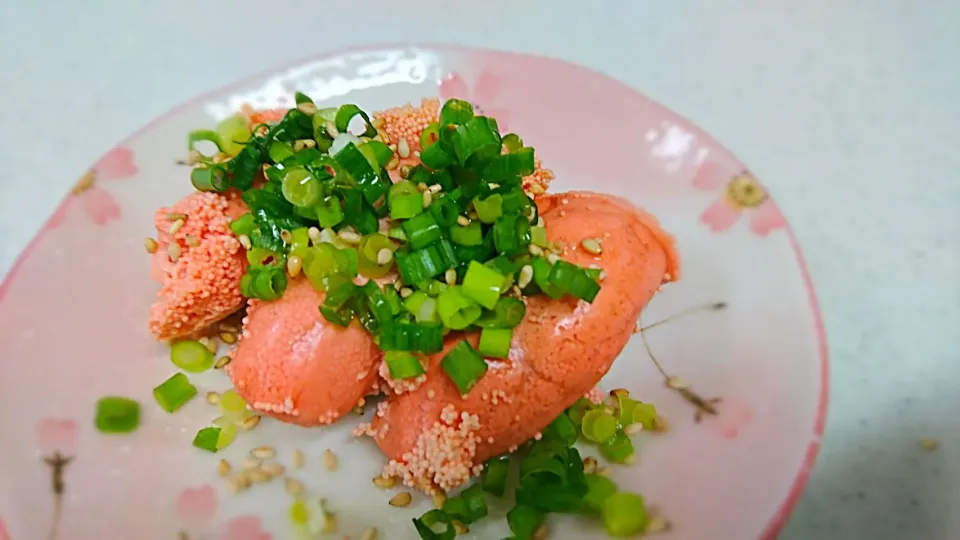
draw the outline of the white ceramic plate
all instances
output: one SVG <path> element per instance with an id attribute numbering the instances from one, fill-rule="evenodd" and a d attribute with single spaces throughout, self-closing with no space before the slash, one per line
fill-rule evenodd
<path id="1" fill-rule="evenodd" d="M 546 58 L 456 47 L 400 46 L 366 49 L 302 61 L 193 100 L 148 125 L 119 144 L 95 164 L 28 247 L 0 287 L 0 509 L 0 540 L 57 539 L 175 539 L 264 540 L 288 538 L 288 500 L 280 481 L 231 497 L 214 471 L 217 459 L 190 446 L 194 432 L 211 419 L 211 407 L 198 398 L 176 415 L 167 415 L 154 405 L 150 390 L 171 373 L 167 345 L 153 341 L 146 329 L 147 310 L 155 294 L 141 240 L 152 233 L 152 212 L 191 191 L 184 169 L 174 163 L 184 155 L 185 133 L 231 115 L 244 102 L 263 109 L 290 105 L 296 89 L 329 106 L 351 101 L 371 111 L 437 95 L 471 100 L 523 138 L 558 176 L 551 190 L 586 189 L 622 195 L 659 216 L 664 227 L 677 236 L 685 276 L 656 297 L 641 318 L 645 325 L 687 312 L 646 332 L 653 351 L 669 375 L 682 377 L 700 398 L 723 398 L 698 424 L 693 403 L 667 386 L 636 335 L 600 386 L 625 388 L 656 405 L 672 427 L 667 435 L 638 437 L 639 464 L 615 469 L 614 479 L 625 488 L 640 492 L 673 526 L 662 538 L 732 540 L 775 537 L 800 493 L 819 446 L 827 395 L 826 345 L 814 294 L 796 242 L 775 204 L 742 163 L 696 127 L 633 90 L 588 69 Z M 313 493 L 328 497 L 339 518 L 337 538 L 357 538 L 365 527 L 376 526 L 385 539 L 417 538 L 409 521 L 432 506 L 422 495 L 406 510 L 387 506 L 388 494 L 370 485 L 385 460 L 370 440 L 350 437 L 359 416 L 329 428 L 307 430 L 267 420 L 222 453 L 236 463 L 249 448 L 269 442 L 288 465 L 294 448 L 307 454 L 307 466 L 297 474 Z M 95 400 L 106 394 L 132 395 L 144 404 L 143 426 L 130 437 L 103 437 L 92 425 Z M 584 520 L 550 517 L 551 538 L 602 538 L 602 529 Z M 509 535 L 497 503 L 492 517 L 472 528 L 469 538 L 499 538 Z M 227 377 L 218 371 L 193 378 L 202 392 L 229 388 Z M 319 458 L 327 447 L 341 457 L 337 472 L 325 472 Z"/>

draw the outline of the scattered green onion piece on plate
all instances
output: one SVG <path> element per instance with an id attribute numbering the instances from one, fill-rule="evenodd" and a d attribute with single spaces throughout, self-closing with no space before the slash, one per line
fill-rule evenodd
<path id="1" fill-rule="evenodd" d="M 241 422 L 248 416 L 247 403 L 234 389 L 229 389 L 221 394 L 219 405 L 221 411 L 225 417 L 235 422 Z"/>
<path id="2" fill-rule="evenodd" d="M 639 402 L 636 402 L 632 408 L 631 413 L 631 418 L 632 422 L 641 424 L 645 430 L 654 430 L 658 414 L 655 406 L 649 403 Z"/>
<path id="3" fill-rule="evenodd" d="M 456 533 L 451 520 L 449 516 L 441 510 L 437 509 L 433 509 L 425 513 L 419 518 L 414 518 L 413 521 L 415 527 L 422 540 L 454 540 Z"/>
<path id="4" fill-rule="evenodd" d="M 192 340 L 181 340 L 173 343 L 170 348 L 170 358 L 173 364 L 179 368 L 192 373 L 200 373 L 208 370 L 213 366 L 214 360 L 214 353 L 206 346 L 198 341 Z"/>
<path id="5" fill-rule="evenodd" d="M 401 351 L 387 351 L 384 356 L 391 378 L 395 380 L 411 379 L 424 374 L 425 370 L 419 359 L 416 355 L 409 352 Z"/>
<path id="6" fill-rule="evenodd" d="M 204 192 L 209 192 L 213 191 L 220 192 L 225 191 L 229 186 L 225 172 L 222 167 L 216 166 L 198 167 L 192 169 L 190 177 L 192 186 L 199 191 Z"/>
<path id="7" fill-rule="evenodd" d="M 494 309 L 502 291 L 502 287 L 506 277 L 490 268 L 476 261 L 471 261 L 463 281 L 462 290 L 463 294 L 487 309 Z"/>
<path id="8" fill-rule="evenodd" d="M 594 300 L 600 289 L 600 285 L 582 269 L 578 266 L 563 260 L 558 260 L 554 265 L 548 277 L 548 281 L 566 293 L 576 297 L 589 303 Z"/>
<path id="9" fill-rule="evenodd" d="M 481 485 L 476 483 L 466 489 L 457 497 L 447 499 L 443 506 L 443 510 L 448 516 L 465 524 L 470 524 L 487 516 L 488 512 Z"/>
<path id="10" fill-rule="evenodd" d="M 129 433 L 133 431 L 139 426 L 140 418 L 140 406 L 138 402 L 129 398 L 114 396 L 109 396 L 97 400 L 95 414 L 95 427 L 102 433 Z"/>
<path id="11" fill-rule="evenodd" d="M 618 429 L 613 436 L 602 443 L 599 448 L 604 457 L 609 460 L 616 463 L 628 463 L 634 454 L 634 447 L 631 439 L 622 431 Z"/>
<path id="12" fill-rule="evenodd" d="M 195 130 L 188 133 L 188 150 L 197 151 L 196 147 L 196 143 L 201 142 L 209 142 L 215 145 L 222 152 L 220 136 L 216 131 L 210 130 Z M 213 157 L 210 155 L 206 155 L 206 157 Z"/>
<path id="13" fill-rule="evenodd" d="M 221 428 L 217 427 L 207 427 L 198 431 L 193 441 L 193 446 L 197 448 L 205 450 L 214 454 L 218 450 L 217 446 L 220 436 Z"/>
<path id="14" fill-rule="evenodd" d="M 251 133 L 247 117 L 241 114 L 236 114 L 219 122 L 216 127 L 216 131 L 220 142 L 219 146 L 222 152 L 230 156 L 236 156 L 239 154 L 251 137 Z"/>
<path id="15" fill-rule="evenodd" d="M 581 397 L 577 399 L 577 401 L 567 409 L 567 414 L 576 425 L 579 428 L 582 422 L 584 416 L 588 411 L 594 407 L 594 404 L 586 398 Z"/>
<path id="16" fill-rule="evenodd" d="M 518 504 L 507 513 L 507 519 L 508 525 L 515 538 L 520 539 L 530 539 L 543 523 L 544 519 L 544 514 L 540 511 L 530 506 L 521 504 Z"/>
<path id="17" fill-rule="evenodd" d="M 461 330 L 465 329 L 479 319 L 482 313 L 482 308 L 476 301 L 464 295 L 460 286 L 453 286 L 448 288 L 437 297 L 437 311 L 444 325 L 453 330 Z"/>
<path id="18" fill-rule="evenodd" d="M 645 530 L 648 522 L 648 514 L 643 498 L 637 494 L 626 492 L 619 492 L 608 496 L 602 503 L 602 515 L 605 528 L 609 535 L 615 537 L 626 537 L 641 533 Z"/>
<path id="19" fill-rule="evenodd" d="M 603 443 L 609 440 L 617 434 L 617 420 L 612 415 L 601 409 L 593 409 L 584 414 L 581 424 L 581 429 L 584 436 L 587 440 L 597 443 Z"/>
<path id="20" fill-rule="evenodd" d="M 173 413 L 179 409 L 197 394 L 197 390 L 183 373 L 178 372 L 159 385 L 153 390 L 153 394 L 158 404 L 168 413 Z"/>
<path id="21" fill-rule="evenodd" d="M 441 361 L 441 367 L 457 387 L 461 395 L 466 395 L 486 373 L 487 365 L 482 356 L 475 351 L 466 341 L 460 341 L 451 349 Z"/>
<path id="22" fill-rule="evenodd" d="M 586 474 L 585 479 L 587 487 L 587 493 L 584 497 L 584 501 L 589 508 L 598 512 L 602 511 L 604 503 L 608 497 L 616 493 L 618 489 L 615 483 L 610 478 L 595 474 Z"/>
<path id="23" fill-rule="evenodd" d="M 499 358 L 503 359 L 508 358 L 513 334 L 513 330 L 508 328 L 483 328 L 478 345 L 478 352 L 485 357 Z"/>
<path id="24" fill-rule="evenodd" d="M 222 450 L 231 444 L 234 440 L 238 431 L 237 423 L 225 416 L 220 416 L 213 421 L 214 426 L 219 427 L 221 431 L 218 438 L 216 446 L 217 450 Z"/>
<path id="25" fill-rule="evenodd" d="M 564 292 L 560 287 L 550 281 L 549 278 L 553 265 L 543 257 L 536 257 L 530 262 L 534 273 L 533 280 L 543 293 L 553 299 L 558 299 L 562 297 Z"/>
<path id="26" fill-rule="evenodd" d="M 506 487 L 506 482 L 509 470 L 510 462 L 510 456 L 504 455 L 488 460 L 484 468 L 484 472 L 481 482 L 482 488 L 489 493 L 497 497 L 503 497 Z"/>
<path id="27" fill-rule="evenodd" d="M 567 446 L 572 446 L 577 442 L 579 435 L 578 425 L 566 414 L 561 414 L 551 422 L 543 432 L 543 437 L 559 441 L 563 443 Z"/>

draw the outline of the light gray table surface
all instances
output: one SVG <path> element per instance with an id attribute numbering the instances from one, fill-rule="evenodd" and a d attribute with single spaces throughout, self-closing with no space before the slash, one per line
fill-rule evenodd
<path id="1" fill-rule="evenodd" d="M 415 0 L 406 2 L 109 1 L 0 1 L 0 156 L 8 169 L 0 178 L 0 276 L 4 273 L 71 184 L 106 149 L 143 124 L 190 97 L 295 58 L 363 43 L 417 41 L 450 42 L 545 54 L 592 66 L 629 84 L 698 123 L 748 163 L 781 205 L 805 250 L 824 313 L 831 353 L 830 411 L 822 451 L 805 494 L 781 537 L 789 539 L 960 539 L 960 348 L 957 337 L 960 321 L 960 9 L 957 0 L 850 0 L 500 1 Z M 941 441 L 937 452 L 924 451 L 917 442 L 924 437 Z"/>

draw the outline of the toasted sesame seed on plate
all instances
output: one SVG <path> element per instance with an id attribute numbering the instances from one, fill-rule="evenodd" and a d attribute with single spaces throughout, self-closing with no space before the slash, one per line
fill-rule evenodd
<path id="1" fill-rule="evenodd" d="M 305 492 L 305 488 L 303 484 L 298 480 L 292 477 L 287 476 L 284 480 L 284 484 L 285 490 L 289 495 L 294 496 L 300 496 Z"/>
<path id="2" fill-rule="evenodd" d="M 602 252 L 602 247 L 600 243 L 597 239 L 593 238 L 588 238 L 581 241 L 581 246 L 588 252 L 595 255 L 600 255 Z"/>
<path id="3" fill-rule="evenodd" d="M 359 540 L 376 540 L 377 536 L 377 529 L 373 527 L 369 527 L 364 530 Z"/>
<path id="4" fill-rule="evenodd" d="M 293 463 L 295 468 L 302 468 L 305 463 L 305 458 L 303 453 L 299 449 L 295 449 L 293 453 Z"/>
<path id="5" fill-rule="evenodd" d="M 276 453 L 275 449 L 269 446 L 262 446 L 253 449 L 250 453 L 254 457 L 260 459 L 271 459 L 275 457 Z"/>
<path id="6" fill-rule="evenodd" d="M 335 471 L 337 467 L 337 458 L 331 449 L 326 449 L 323 454 L 324 466 L 327 471 Z"/>
<path id="7" fill-rule="evenodd" d="M 221 477 L 225 477 L 231 473 L 232 468 L 229 462 L 224 459 L 220 459 L 218 463 L 217 470 L 217 474 Z"/>
<path id="8" fill-rule="evenodd" d="M 150 254 L 155 253 L 158 249 L 158 244 L 156 240 L 152 238 L 148 237 L 144 239 L 144 246 L 146 251 Z"/>
<path id="9" fill-rule="evenodd" d="M 377 487 L 383 489 L 388 489 L 393 488 L 396 484 L 396 478 L 389 476 L 378 475 L 372 479 L 372 483 Z"/>
<path id="10" fill-rule="evenodd" d="M 412 500 L 412 496 L 410 492 L 405 491 L 395 495 L 388 501 L 391 506 L 400 507 L 405 507 L 409 505 Z"/>

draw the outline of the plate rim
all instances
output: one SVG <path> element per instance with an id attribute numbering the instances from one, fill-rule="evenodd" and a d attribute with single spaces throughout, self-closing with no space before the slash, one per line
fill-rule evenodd
<path id="1" fill-rule="evenodd" d="M 732 151 L 688 118 L 622 81 L 593 67 L 550 55 L 442 42 L 418 41 L 378 42 L 311 54 L 278 64 L 201 93 L 173 106 L 118 141 L 110 149 L 126 145 L 168 118 L 214 97 L 279 72 L 312 62 L 316 62 L 351 54 L 417 49 L 454 52 L 493 53 L 544 59 L 589 72 L 639 96 L 662 113 L 672 116 L 687 130 L 703 140 L 708 141 L 743 163 Z M 760 540 L 775 540 L 787 522 L 804 491 L 817 459 L 825 426 L 829 400 L 830 366 L 827 338 L 822 313 L 805 257 L 789 220 L 784 215 L 784 229 L 798 265 L 811 313 L 820 364 L 819 391 L 812 435 L 799 468 L 785 497 L 760 534 Z M 0 300 L 11 284 L 23 262 L 28 258 L 48 228 L 49 223 L 69 199 L 70 187 L 64 194 L 53 210 L 14 259 L 0 283 Z M 774 196 L 769 200 L 779 209 Z M 109 149 L 97 159 L 104 158 Z"/>

